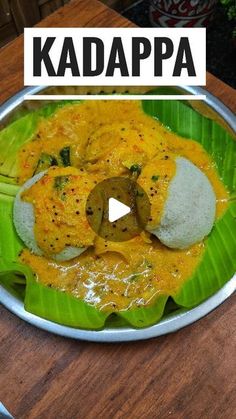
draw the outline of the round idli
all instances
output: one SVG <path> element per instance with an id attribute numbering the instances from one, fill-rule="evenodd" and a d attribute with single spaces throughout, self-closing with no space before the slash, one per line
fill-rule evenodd
<path id="1" fill-rule="evenodd" d="M 163 210 L 159 225 L 152 229 L 151 233 L 158 237 L 161 242 L 170 248 L 185 249 L 200 241 L 209 234 L 214 224 L 216 208 L 216 197 L 212 186 L 206 175 L 190 161 L 182 157 L 176 157 L 176 172 L 168 187 L 168 195 Z"/>
<path id="2" fill-rule="evenodd" d="M 37 174 L 23 184 L 15 198 L 13 210 L 13 218 L 15 227 L 17 232 L 19 236 L 30 251 L 39 256 L 43 256 L 47 257 L 49 255 L 45 254 L 38 244 L 35 235 L 35 212 L 33 204 L 22 199 L 22 193 L 28 190 L 47 174 L 48 171 L 44 171 Z M 51 258 L 59 262 L 67 261 L 76 257 L 83 253 L 87 249 L 86 245 L 85 247 L 66 246 L 60 253 L 50 254 L 50 259 Z"/>

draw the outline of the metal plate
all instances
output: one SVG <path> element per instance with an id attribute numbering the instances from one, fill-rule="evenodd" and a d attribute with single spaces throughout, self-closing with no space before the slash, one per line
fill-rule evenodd
<path id="1" fill-rule="evenodd" d="M 100 331 L 93 331 L 78 329 L 57 324 L 34 315 L 24 310 L 24 306 L 22 302 L 0 285 L 0 302 L 12 312 L 22 319 L 33 325 L 46 331 L 67 337 L 99 342 L 116 342 L 142 340 L 170 333 L 182 328 L 198 320 L 213 310 L 229 297 L 236 289 L 236 274 L 232 279 L 214 295 L 195 308 L 189 310 L 183 309 L 178 310 L 169 315 L 162 318 L 156 325 L 142 329 L 134 329 L 130 327 L 114 328 L 106 328 Z M 206 94 L 206 101 L 201 104 L 204 110 L 226 126 L 231 131 L 236 131 L 236 118 L 230 110 L 217 99 L 202 88 L 196 87 L 186 87 L 184 88 L 178 88 L 180 92 L 184 93 L 199 94 Z M 23 105 L 24 97 L 25 94 L 37 94 L 44 89 L 40 87 L 30 87 L 21 91 L 0 107 L 0 122 L 4 122 L 17 109 Z"/>

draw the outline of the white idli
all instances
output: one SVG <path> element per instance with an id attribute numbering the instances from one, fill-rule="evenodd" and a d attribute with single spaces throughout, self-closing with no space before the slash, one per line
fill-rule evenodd
<path id="1" fill-rule="evenodd" d="M 37 243 L 34 232 L 35 221 L 34 208 L 32 204 L 24 201 L 21 198 L 21 193 L 28 189 L 45 175 L 46 171 L 37 174 L 24 183 L 17 194 L 14 202 L 13 213 L 13 218 L 15 227 L 18 234 L 28 249 L 32 251 L 35 255 L 42 256 L 46 256 L 40 248 Z M 74 258 L 78 256 L 85 251 L 88 247 L 79 247 L 67 246 L 59 253 L 53 255 L 52 258 L 57 261 L 60 262 L 66 261 Z"/>
<path id="2" fill-rule="evenodd" d="M 162 216 L 159 225 L 152 229 L 151 233 L 158 237 L 162 243 L 171 248 L 184 249 L 200 241 L 209 234 L 214 224 L 216 207 L 216 197 L 210 182 L 204 173 L 190 161 L 182 157 L 176 157 L 176 174 L 170 182 L 168 189 L 168 196 L 164 206 Z"/>

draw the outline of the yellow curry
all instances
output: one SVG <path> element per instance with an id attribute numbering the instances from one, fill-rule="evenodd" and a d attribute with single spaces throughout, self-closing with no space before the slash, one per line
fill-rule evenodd
<path id="1" fill-rule="evenodd" d="M 22 262 L 30 266 L 39 282 L 69 293 L 104 311 L 118 311 L 152 304 L 158 295 L 174 295 L 195 270 L 204 251 L 204 241 L 196 244 L 185 250 L 174 250 L 166 247 L 156 238 L 147 232 L 143 232 L 131 240 L 122 242 L 110 242 L 97 236 L 90 227 L 86 218 L 86 201 L 89 193 L 95 184 L 107 178 L 115 176 L 134 177 L 147 193 L 151 204 L 150 225 L 160 219 L 168 192 L 168 186 L 175 173 L 175 157 L 182 156 L 194 163 L 209 179 L 216 195 L 216 218 L 220 217 L 227 207 L 228 194 L 216 171 L 214 163 L 200 144 L 192 140 L 185 139 L 171 132 L 157 121 L 144 113 L 140 101 L 88 101 L 81 104 L 68 105 L 60 109 L 50 119 L 42 120 L 34 138 L 21 149 L 19 157 L 20 176 L 18 182 L 23 183 L 38 172 L 48 170 L 43 178 L 21 195 L 24 200 L 35 204 L 35 236 L 40 247 L 49 257 L 37 256 L 25 249 L 20 256 Z M 88 247 L 84 253 L 70 261 L 58 263 L 51 258 L 52 254 L 60 251 L 67 245 L 80 247 L 82 243 Z"/>

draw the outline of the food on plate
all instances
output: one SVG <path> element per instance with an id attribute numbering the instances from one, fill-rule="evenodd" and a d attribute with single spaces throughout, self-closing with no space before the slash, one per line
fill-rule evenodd
<path id="1" fill-rule="evenodd" d="M 205 238 L 210 232 L 216 219 L 222 215 L 228 206 L 228 192 L 219 177 L 212 159 L 198 142 L 180 137 L 143 112 L 140 101 L 125 101 L 86 101 L 80 104 L 68 105 L 58 110 L 50 118 L 42 119 L 34 136 L 22 146 L 18 155 L 18 180 L 22 187 L 15 200 L 14 219 L 17 231 L 27 247 L 21 252 L 20 261 L 31 268 L 38 283 L 67 293 L 106 313 L 122 312 L 143 307 L 151 307 L 159 296 L 174 296 L 193 273 L 201 260 L 205 249 Z M 99 182 L 114 176 L 122 176 L 136 181 L 147 193 L 151 206 L 151 215 L 145 230 L 129 241 L 113 242 L 94 233 L 86 218 L 86 200 L 91 189 Z M 97 224 L 102 222 L 102 201 L 99 207 Z M 137 203 L 143 196 L 137 196 Z"/>

